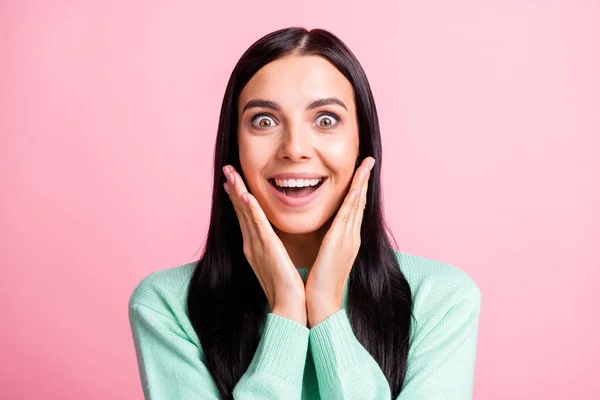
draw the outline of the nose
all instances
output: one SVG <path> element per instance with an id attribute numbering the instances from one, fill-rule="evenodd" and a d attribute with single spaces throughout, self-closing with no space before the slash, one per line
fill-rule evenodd
<path id="1" fill-rule="evenodd" d="M 293 126 L 288 126 L 283 133 L 281 137 L 281 142 L 278 154 L 280 159 L 288 160 L 294 162 L 300 162 L 310 160 L 313 156 L 313 150 L 312 135 L 309 128 L 298 124 Z"/>

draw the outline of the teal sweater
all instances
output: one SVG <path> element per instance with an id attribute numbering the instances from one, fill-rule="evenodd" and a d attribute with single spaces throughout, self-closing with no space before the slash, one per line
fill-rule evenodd
<path id="1" fill-rule="evenodd" d="M 250 366 L 235 387 L 233 395 L 235 400 L 280 399 L 351 399 L 391 399 L 389 384 L 378 364 L 355 337 L 345 310 L 347 297 L 344 293 L 343 308 L 310 329 L 283 317 L 268 312 L 259 345 Z M 411 327 L 408 369 L 398 400 L 466 400 L 472 398 L 472 394 L 480 301 L 480 291 L 472 279 L 454 266 L 396 251 L 400 267 L 412 289 L 414 318 Z M 195 263 L 155 272 L 140 281 L 129 299 L 129 316 L 144 395 L 147 400 L 193 400 L 220 399 L 216 386 L 204 362 L 202 349 L 186 310 L 187 291 Z M 308 270 L 298 269 L 305 280 Z"/>

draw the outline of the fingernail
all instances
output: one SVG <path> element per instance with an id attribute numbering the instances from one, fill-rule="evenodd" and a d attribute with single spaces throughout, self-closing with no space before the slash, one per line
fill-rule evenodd
<path id="1" fill-rule="evenodd" d="M 223 171 L 226 175 L 230 173 L 230 168 L 228 166 L 224 166 L 223 169 Z"/>
<path id="2" fill-rule="evenodd" d="M 225 191 L 229 194 L 230 192 L 228 185 L 228 184 L 226 181 L 223 185 Z"/>
<path id="3" fill-rule="evenodd" d="M 234 177 L 233 173 L 228 173 L 227 176 L 228 181 L 233 185 L 235 184 L 235 175 Z"/>
<path id="4" fill-rule="evenodd" d="M 370 168 L 363 168 L 362 175 L 363 177 L 367 177 L 371 170 Z"/>
<path id="5" fill-rule="evenodd" d="M 246 204 L 248 204 L 249 200 L 247 195 L 248 194 L 244 193 L 241 195 L 242 201 Z"/>
<path id="6" fill-rule="evenodd" d="M 372 169 L 375 163 L 375 159 L 373 158 L 372 157 L 369 161 L 369 170 Z"/>

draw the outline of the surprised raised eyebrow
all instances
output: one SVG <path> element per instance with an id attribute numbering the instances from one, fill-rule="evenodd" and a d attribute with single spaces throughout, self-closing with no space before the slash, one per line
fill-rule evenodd
<path id="1" fill-rule="evenodd" d="M 254 108 L 267 108 L 276 111 L 280 112 L 281 108 L 278 103 L 272 101 L 260 99 L 254 99 L 247 102 L 243 108 L 242 115 L 247 109 Z M 328 97 L 330 98 L 319 99 L 312 102 L 307 105 L 306 110 L 310 110 L 316 108 L 327 105 L 331 105 L 334 104 L 343 107 L 347 112 L 347 108 L 343 101 L 342 101 L 336 97 Z"/>

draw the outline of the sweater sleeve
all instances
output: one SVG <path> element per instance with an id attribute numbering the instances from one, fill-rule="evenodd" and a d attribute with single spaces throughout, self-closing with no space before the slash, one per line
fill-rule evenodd
<path id="1" fill-rule="evenodd" d="M 391 398 L 389 384 L 378 364 L 356 338 L 353 332 L 345 310 L 341 309 L 310 329 L 309 342 L 315 365 L 319 389 L 322 398 L 329 399 L 373 399 L 382 400 Z"/>
<path id="2" fill-rule="evenodd" d="M 410 349 L 408 367 L 402 390 L 398 400 L 414 400 L 418 399 L 439 400 L 468 400 L 472 399 L 481 295 L 478 287 L 472 284 L 458 296 L 448 300 L 446 307 L 439 307 L 434 316 L 429 316 L 430 323 L 426 324 L 427 328 L 418 330 Z"/>
<path id="3" fill-rule="evenodd" d="M 132 303 L 129 308 L 129 316 L 144 396 L 146 400 L 178 399 L 182 400 L 217 399 L 221 398 L 208 369 L 201 359 L 201 349 L 192 341 L 174 318 L 154 310 L 144 305 Z M 300 399 L 303 373 L 308 345 L 308 328 L 286 318 L 269 313 L 259 345 L 249 368 L 234 388 L 233 397 L 238 400 L 286 399 Z"/>
<path id="4" fill-rule="evenodd" d="M 467 292 L 460 300 L 437 312 L 443 316 L 432 329 L 418 334 L 409 352 L 408 368 L 401 392 L 396 400 L 467 400 L 472 398 L 472 393 L 480 300 L 479 290 L 476 288 Z M 392 398 L 389 383 L 378 364 L 355 337 L 345 310 L 340 310 L 312 328 L 310 332 L 309 343 L 314 358 L 320 392 L 323 398 L 332 399 L 357 399 L 388 400 Z"/>

